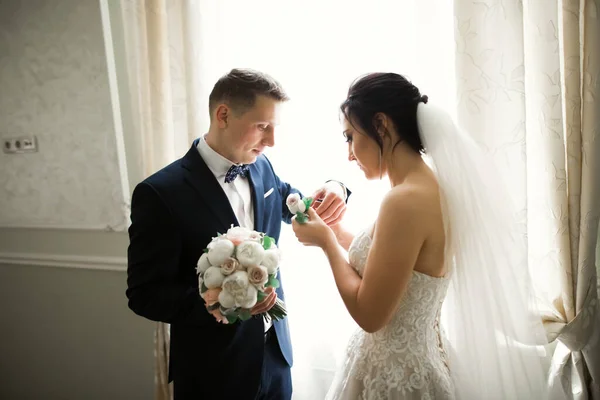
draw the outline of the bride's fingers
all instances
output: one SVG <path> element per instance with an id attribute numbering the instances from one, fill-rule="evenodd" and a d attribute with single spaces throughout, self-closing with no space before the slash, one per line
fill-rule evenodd
<path id="1" fill-rule="evenodd" d="M 297 238 L 298 236 L 298 230 L 300 229 L 301 225 L 296 219 L 296 217 L 295 216 L 292 220 L 292 228 L 296 236 Z"/>
<path id="2" fill-rule="evenodd" d="M 330 208 L 335 205 L 335 203 L 336 195 L 332 193 L 329 193 L 324 197 L 322 202 L 318 208 L 318 215 L 322 217 L 323 218 L 327 217 L 336 209 L 334 208 Z"/>
<path id="3" fill-rule="evenodd" d="M 329 226 L 334 225 L 340 221 L 345 213 L 346 209 L 346 207 L 341 206 L 328 218 L 323 221 Z"/>
<path id="4" fill-rule="evenodd" d="M 336 220 L 332 221 L 329 225 L 329 226 L 333 226 L 339 224 L 343 219 L 347 210 L 345 207 L 342 212 Z"/>
<path id="5" fill-rule="evenodd" d="M 321 206 L 323 204 L 323 200 L 321 199 L 315 199 L 311 205 L 311 207 L 315 209 L 316 210 L 318 210 Z"/>
<path id="6" fill-rule="evenodd" d="M 318 209 L 322 204 L 325 191 L 326 190 L 322 189 L 313 194 L 313 202 L 311 206 L 312 207 L 315 209 Z"/>
<path id="7" fill-rule="evenodd" d="M 310 208 L 307 211 L 308 216 L 310 221 L 317 221 L 321 220 L 321 218 L 318 213 L 314 209 Z"/>
<path id="8" fill-rule="evenodd" d="M 329 206 L 326 211 L 321 211 L 320 208 L 318 213 L 321 218 L 326 222 L 327 222 L 338 216 L 338 213 L 342 212 L 346 207 L 345 203 L 335 195 L 332 202 Z"/>

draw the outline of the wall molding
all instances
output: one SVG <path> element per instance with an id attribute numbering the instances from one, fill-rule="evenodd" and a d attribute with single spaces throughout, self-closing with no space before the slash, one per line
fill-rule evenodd
<path id="1" fill-rule="evenodd" d="M 128 229 L 131 223 L 128 216 L 127 220 L 118 226 L 104 225 L 74 225 L 50 223 L 46 224 L 40 223 L 37 224 L 33 223 L 0 223 L 0 229 L 24 229 L 47 230 L 83 231 L 92 231 L 115 232 L 127 232 Z"/>
<path id="2" fill-rule="evenodd" d="M 127 268 L 127 257 L 95 256 L 73 255 L 48 254 L 40 253 L 22 253 L 0 252 L 0 265 L 18 265 L 37 266 L 78 269 L 112 271 L 117 271 L 124 272 Z"/>

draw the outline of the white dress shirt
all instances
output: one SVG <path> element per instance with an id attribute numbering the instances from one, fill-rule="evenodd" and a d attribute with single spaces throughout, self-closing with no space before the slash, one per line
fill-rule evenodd
<path id="1" fill-rule="evenodd" d="M 254 210 L 248 178 L 243 178 L 239 176 L 230 183 L 225 183 L 225 176 L 230 167 L 235 164 L 215 151 L 209 146 L 204 137 L 201 137 L 198 142 L 197 149 L 200 155 L 221 186 L 227 197 L 240 226 L 254 230 Z M 265 323 L 265 332 L 271 327 L 272 323 L 270 320 Z"/>
<path id="2" fill-rule="evenodd" d="M 225 176 L 230 167 L 235 164 L 218 153 L 209 146 L 204 137 L 201 137 L 198 143 L 197 148 L 201 156 L 223 189 L 238 221 L 240 226 L 254 230 L 254 209 L 251 196 L 251 190 L 248 178 L 243 178 L 239 176 L 230 183 L 225 183 Z"/>

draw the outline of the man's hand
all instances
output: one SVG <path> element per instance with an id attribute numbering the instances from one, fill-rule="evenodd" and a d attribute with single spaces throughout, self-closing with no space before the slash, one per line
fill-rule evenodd
<path id="1" fill-rule="evenodd" d="M 341 221 L 346 211 L 345 192 L 341 185 L 333 181 L 328 182 L 313 194 L 314 201 L 312 206 L 322 220 L 329 226 L 337 224 Z"/>
<path id="2" fill-rule="evenodd" d="M 264 313 L 268 311 L 274 306 L 277 299 L 277 294 L 273 288 L 270 287 L 265 290 L 267 297 L 262 301 L 254 306 L 251 310 L 251 315 L 255 315 Z"/>

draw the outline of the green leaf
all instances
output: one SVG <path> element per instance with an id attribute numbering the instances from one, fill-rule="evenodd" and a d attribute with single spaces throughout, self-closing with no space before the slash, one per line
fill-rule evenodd
<path id="1" fill-rule="evenodd" d="M 305 204 L 307 209 L 311 206 L 314 200 L 312 197 L 305 197 L 303 200 L 304 204 Z"/>
<path id="2" fill-rule="evenodd" d="M 272 244 L 274 243 L 274 239 L 268 236 L 265 236 L 263 239 L 263 248 L 266 250 L 270 249 Z"/>
<path id="3" fill-rule="evenodd" d="M 212 311 L 220 308 L 220 304 L 219 303 L 215 303 L 215 304 L 211 306 L 207 306 L 208 311 Z"/>
<path id="4" fill-rule="evenodd" d="M 300 223 L 300 224 L 304 224 L 307 220 L 307 215 L 303 213 L 298 212 L 297 214 L 296 212 L 296 221 Z"/>
<path id="5" fill-rule="evenodd" d="M 257 302 L 262 302 L 267 296 L 264 292 L 260 291 L 257 291 Z"/>
<path id="6" fill-rule="evenodd" d="M 268 282 L 268 285 L 271 287 L 275 288 L 279 288 L 280 284 L 279 282 L 275 277 L 271 277 Z"/>
<path id="7" fill-rule="evenodd" d="M 229 324 L 233 324 L 233 323 L 237 322 L 238 318 L 237 315 L 233 314 L 228 314 L 230 315 L 225 315 L 225 317 L 227 320 Z"/>
<path id="8" fill-rule="evenodd" d="M 252 315 L 251 314 L 249 310 L 248 310 L 245 309 L 240 311 L 239 316 L 240 320 L 245 321 L 251 318 Z"/>
<path id="9" fill-rule="evenodd" d="M 271 287 L 271 280 L 276 278 L 274 274 L 270 274 L 269 276 L 268 274 L 268 279 L 266 283 L 265 284 L 265 288 Z"/>
<path id="10" fill-rule="evenodd" d="M 207 249 L 206 247 L 203 251 L 203 253 L 208 253 L 209 251 L 208 247 Z"/>
<path id="11" fill-rule="evenodd" d="M 205 285 L 203 281 L 201 288 L 201 293 L 203 293 L 207 291 L 208 289 Z"/>

